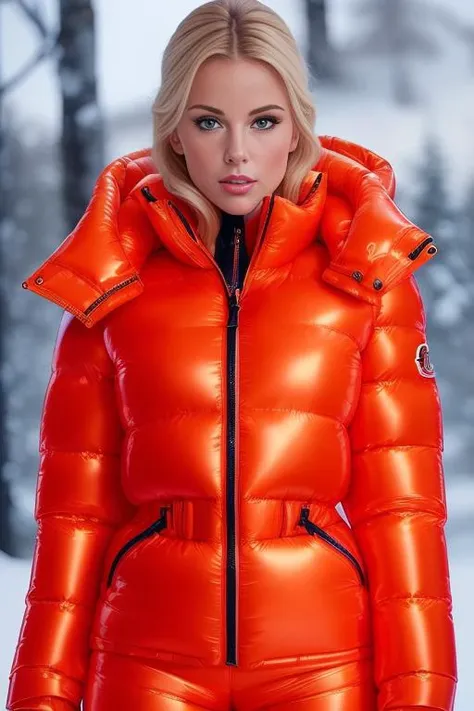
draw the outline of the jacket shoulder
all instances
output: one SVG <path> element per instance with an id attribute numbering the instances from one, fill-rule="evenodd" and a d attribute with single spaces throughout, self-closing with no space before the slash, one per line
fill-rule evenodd
<path id="1" fill-rule="evenodd" d="M 88 327 L 68 311 L 63 311 L 57 333 L 52 363 L 53 371 L 60 368 L 83 369 L 88 369 L 92 367 L 105 375 L 112 376 L 114 372 L 113 365 L 105 344 L 103 323 L 99 322 L 92 327 Z"/>
<path id="2" fill-rule="evenodd" d="M 393 288 L 382 295 L 381 300 L 380 307 L 377 314 L 376 322 L 377 326 L 390 325 L 413 327 L 424 330 L 426 326 L 426 320 L 425 307 L 420 288 L 415 276 L 412 273 Z"/>

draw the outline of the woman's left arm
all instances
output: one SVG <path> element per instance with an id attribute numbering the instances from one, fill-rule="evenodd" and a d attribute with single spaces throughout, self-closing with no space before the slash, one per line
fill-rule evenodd
<path id="1" fill-rule="evenodd" d="M 457 681 L 457 665 L 449 569 L 444 527 L 447 517 L 443 460 L 443 423 L 439 393 L 427 350 L 425 309 L 415 278 L 411 275 L 383 296 L 372 335 L 362 354 L 362 380 L 359 402 L 349 429 L 352 453 L 352 477 L 349 490 L 342 503 L 367 568 L 374 639 L 374 673 L 378 691 L 378 711 L 452 711 Z"/>

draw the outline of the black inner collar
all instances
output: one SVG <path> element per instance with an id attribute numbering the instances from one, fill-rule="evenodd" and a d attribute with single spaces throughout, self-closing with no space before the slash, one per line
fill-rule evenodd
<path id="1" fill-rule="evenodd" d="M 222 211 L 221 224 L 219 235 L 225 241 L 232 240 L 233 236 L 233 230 L 238 227 L 242 230 L 241 235 L 244 236 L 244 230 L 245 224 L 243 215 L 235 215 Z"/>
<path id="2" fill-rule="evenodd" d="M 228 285 L 231 286 L 234 273 L 234 231 L 238 226 L 241 230 L 239 244 L 238 267 L 238 273 L 237 284 L 233 286 L 242 287 L 243 280 L 249 264 L 249 256 L 247 252 L 245 241 L 245 224 L 243 215 L 233 215 L 222 211 L 221 226 L 216 240 L 215 253 L 215 260 L 223 273 Z"/>

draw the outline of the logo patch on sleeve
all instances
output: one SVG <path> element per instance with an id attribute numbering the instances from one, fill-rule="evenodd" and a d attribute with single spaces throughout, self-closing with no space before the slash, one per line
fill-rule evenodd
<path id="1" fill-rule="evenodd" d="M 424 377 L 431 378 L 435 377 L 435 371 L 430 359 L 429 347 L 426 342 L 419 345 L 416 351 L 415 362 L 419 373 Z"/>

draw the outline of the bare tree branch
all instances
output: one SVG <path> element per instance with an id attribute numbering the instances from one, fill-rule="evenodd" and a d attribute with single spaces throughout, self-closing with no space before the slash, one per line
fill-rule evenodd
<path id="1" fill-rule="evenodd" d="M 459 17 L 450 10 L 436 3 L 432 4 L 428 3 L 424 0 L 418 0 L 418 3 L 422 9 L 429 10 L 438 20 L 442 26 L 450 30 L 453 35 L 463 40 L 472 47 L 474 43 L 474 24 L 471 23 Z"/>
<path id="2" fill-rule="evenodd" d="M 37 28 L 41 36 L 45 39 L 49 36 L 49 32 L 45 23 L 38 9 L 33 7 L 23 0 L 15 0 L 16 3 L 24 13 Z"/>
<path id="3" fill-rule="evenodd" d="M 20 8 L 30 21 L 37 29 L 43 41 L 41 46 L 33 57 L 12 77 L 0 85 L 0 99 L 3 99 L 3 97 L 25 79 L 28 74 L 32 71 L 46 58 L 53 55 L 59 46 L 59 32 L 53 35 L 48 29 L 38 7 L 34 7 L 23 0 L 15 0 L 16 5 Z"/>
<path id="4" fill-rule="evenodd" d="M 45 43 L 38 51 L 35 56 L 30 59 L 17 73 L 2 85 L 0 85 L 0 98 L 4 97 L 6 93 L 10 91 L 18 84 L 38 65 L 46 58 L 53 55 L 58 48 L 59 44 L 59 34 L 50 40 L 49 43 Z"/>

